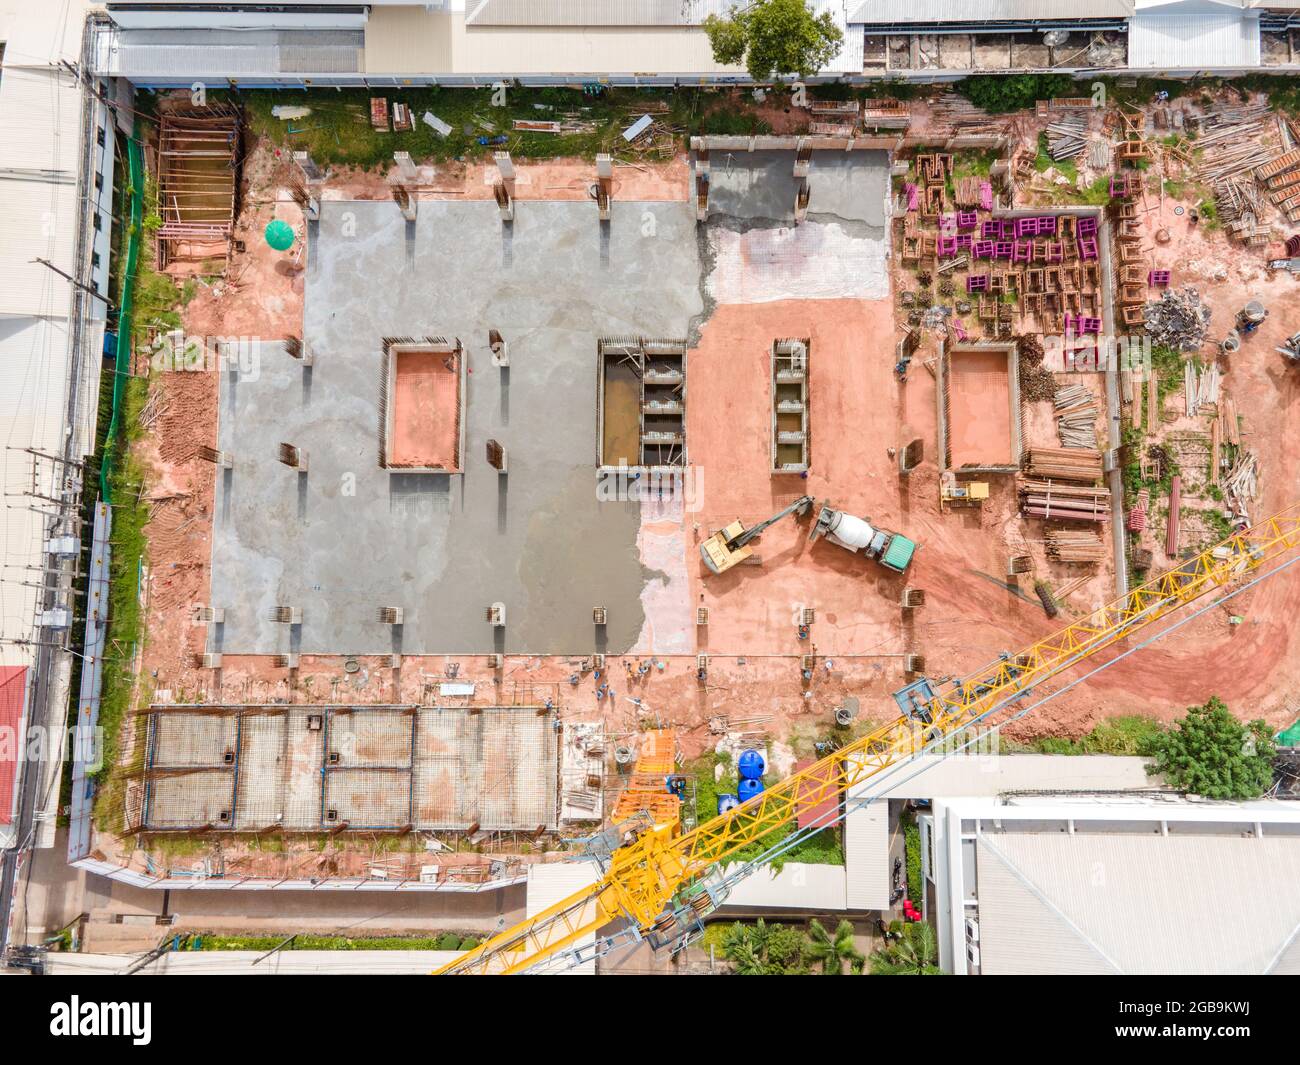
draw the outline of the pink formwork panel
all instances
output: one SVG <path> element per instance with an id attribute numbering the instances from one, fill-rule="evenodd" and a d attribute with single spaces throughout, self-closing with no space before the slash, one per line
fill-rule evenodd
<path id="1" fill-rule="evenodd" d="M 970 233 L 959 233 L 956 238 L 957 246 L 959 250 L 971 251 L 973 245 L 972 236 Z"/>
<path id="2" fill-rule="evenodd" d="M 959 319 L 953 319 L 952 324 L 952 328 L 954 336 L 957 341 L 963 342 L 968 340 L 968 335 L 963 322 Z"/>
<path id="3" fill-rule="evenodd" d="M 1037 226 L 1038 222 L 1037 217 L 1028 217 L 1015 219 L 1015 237 L 1020 238 L 1037 235 L 1038 230 Z"/>
<path id="4" fill-rule="evenodd" d="M 1004 219 L 1000 221 L 1000 231 L 999 233 L 1000 239 L 1004 241 L 1013 239 L 1016 236 L 1014 220 L 1008 219 Z"/>
<path id="5" fill-rule="evenodd" d="M 904 190 L 907 202 L 907 211 L 911 212 L 919 210 L 919 193 L 918 188 L 915 184 L 909 183 L 905 183 Z"/>
<path id="6" fill-rule="evenodd" d="M 967 231 L 975 228 L 978 223 L 978 216 L 976 211 L 958 211 L 956 216 L 957 220 L 957 227 L 959 231 Z"/>
<path id="7" fill-rule="evenodd" d="M 1080 238 L 1096 236 L 1098 229 L 1097 219 L 1093 217 L 1082 217 L 1078 219 L 1076 229 L 1077 234 Z"/>
<path id="8" fill-rule="evenodd" d="M 1083 317 L 1081 325 L 1081 333 L 1097 335 L 1101 333 L 1102 325 L 1102 320 L 1097 317 Z"/>
<path id="9" fill-rule="evenodd" d="M 973 243 L 973 254 L 975 258 L 991 258 L 994 253 L 995 245 L 993 241 L 983 240 L 978 240 Z"/>
<path id="10" fill-rule="evenodd" d="M 1097 259 L 1099 254 L 1097 241 L 1095 237 L 1079 238 L 1078 245 L 1080 258 L 1086 260 L 1093 259 Z"/>
<path id="11" fill-rule="evenodd" d="M 1030 262 L 1032 259 L 1032 252 L 1033 248 L 1032 241 L 1026 240 L 1017 240 L 1014 244 L 1013 257 L 1012 255 L 1013 262 Z"/>
<path id="12" fill-rule="evenodd" d="M 980 229 L 980 237 L 984 240 L 993 240 L 997 239 L 1000 233 L 1000 228 L 999 223 L 995 220 L 989 220 L 982 223 Z"/>
<path id="13" fill-rule="evenodd" d="M 1083 320 L 1082 316 L 1067 312 L 1064 316 L 1064 330 L 1066 334 L 1078 335 L 1082 331 L 1081 326 Z"/>
<path id="14" fill-rule="evenodd" d="M 937 255 L 941 258 L 949 258 L 954 257 L 957 253 L 957 238 L 954 236 L 939 236 L 937 239 Z"/>
<path id="15" fill-rule="evenodd" d="M 1148 285 L 1158 287 L 1166 287 L 1170 285 L 1171 281 L 1171 272 L 1167 270 L 1151 270 L 1148 276 Z"/>
<path id="16" fill-rule="evenodd" d="M 1056 215 L 1038 216 L 1038 227 L 1037 231 L 1039 235 L 1056 234 L 1058 231 L 1058 219 Z"/>
<path id="17" fill-rule="evenodd" d="M 966 289 L 967 293 L 983 292 L 987 291 L 988 275 L 968 275 L 966 279 Z"/>
<path id="18" fill-rule="evenodd" d="M 993 205 L 993 196 L 991 182 L 982 182 L 979 189 L 980 203 L 981 208 L 985 210 L 991 210 Z"/>
<path id="19" fill-rule="evenodd" d="M 998 241 L 995 245 L 995 257 L 1001 259 L 1011 259 L 1014 249 L 1014 243 L 1008 240 L 1006 241 Z"/>

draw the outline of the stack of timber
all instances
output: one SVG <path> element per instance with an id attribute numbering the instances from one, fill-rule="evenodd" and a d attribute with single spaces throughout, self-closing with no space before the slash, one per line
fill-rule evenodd
<path id="1" fill-rule="evenodd" d="M 1064 448 L 1097 448 L 1095 425 L 1098 410 L 1093 393 L 1083 385 L 1070 385 L 1056 390 L 1053 402 L 1060 441 Z"/>
<path id="2" fill-rule="evenodd" d="M 1051 559 L 1062 562 L 1087 563 L 1098 563 L 1104 558 L 1105 544 L 1102 538 L 1091 532 L 1068 530 L 1048 530 L 1045 538 L 1047 553 Z M 1085 582 L 1088 578 L 1077 578 L 1072 582 L 1068 582 L 1057 594 L 1058 601 Z"/>
<path id="3" fill-rule="evenodd" d="M 1091 482 L 1099 481 L 1102 473 L 1102 454 L 1097 448 L 1029 448 L 1025 463 L 1026 473 L 1032 477 Z"/>
<path id="4" fill-rule="evenodd" d="M 1185 408 L 1187 416 L 1193 416 L 1199 413 L 1217 414 L 1220 382 L 1220 373 L 1216 364 L 1212 363 L 1206 370 L 1198 372 L 1190 361 L 1185 364 Z"/>
<path id="5" fill-rule="evenodd" d="M 1060 521 L 1106 522 L 1110 516 L 1110 494 L 1107 488 L 1057 483 L 1050 480 L 1026 480 L 1020 484 L 1022 511 L 1025 515 Z"/>

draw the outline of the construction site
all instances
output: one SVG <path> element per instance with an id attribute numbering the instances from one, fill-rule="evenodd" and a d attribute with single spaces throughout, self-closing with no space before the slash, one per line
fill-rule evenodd
<path id="1" fill-rule="evenodd" d="M 476 161 L 431 162 L 397 149 L 379 171 L 321 163 L 287 137 L 255 132 L 237 102 L 202 108 L 164 94 L 144 161 L 159 189 L 156 267 L 187 290 L 179 329 L 155 330 L 131 362 L 145 395 L 136 413 L 147 548 L 137 576 L 142 623 L 129 707 L 99 785 L 81 856 L 156 884 L 395 883 L 428 889 L 510 883 L 637 818 L 692 828 L 725 811 L 712 792 L 744 751 L 761 751 L 772 783 L 876 732 L 945 683 L 985 671 L 1065 626 L 1106 626 L 1107 605 L 1293 503 L 1300 361 L 1299 208 L 1283 195 L 1300 177 L 1300 131 L 1259 98 L 1225 89 L 1150 103 L 1055 99 L 996 116 L 947 91 L 914 100 L 856 96 L 768 114 L 768 135 L 680 135 L 665 158 L 662 128 L 594 157 L 533 161 L 502 146 Z M 1300 599 L 1295 580 L 1279 579 L 1243 594 L 1076 688 L 1044 673 L 1050 703 L 1002 726 L 1005 741 L 1077 737 L 1120 714 L 1171 720 L 1208 691 L 1279 729 L 1295 718 L 1300 648 L 1289 619 Z M 385 132 L 411 117 L 391 95 L 377 104 Z"/>

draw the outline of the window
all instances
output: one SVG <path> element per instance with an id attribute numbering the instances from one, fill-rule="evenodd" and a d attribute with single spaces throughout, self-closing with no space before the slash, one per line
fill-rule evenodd
<path id="1" fill-rule="evenodd" d="M 97 211 L 93 216 L 93 226 L 96 231 L 100 231 L 102 227 L 102 221 L 101 216 Z"/>
<path id="2" fill-rule="evenodd" d="M 94 252 L 91 259 L 92 269 L 99 267 L 100 261 L 100 256 L 98 252 Z"/>
<path id="3" fill-rule="evenodd" d="M 96 138 L 98 146 L 104 147 L 106 143 L 106 135 L 105 130 L 102 126 L 97 129 L 97 136 Z"/>
<path id="4" fill-rule="evenodd" d="M 94 182 L 97 191 L 102 191 L 103 187 L 103 174 L 96 172 Z"/>

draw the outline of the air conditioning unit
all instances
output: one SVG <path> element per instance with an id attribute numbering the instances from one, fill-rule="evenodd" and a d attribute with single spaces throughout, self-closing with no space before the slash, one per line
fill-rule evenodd
<path id="1" fill-rule="evenodd" d="M 965 931 L 968 942 L 978 944 L 980 939 L 978 920 L 971 918 L 965 918 Z"/>
<path id="2" fill-rule="evenodd" d="M 421 867 L 419 877 L 420 882 L 426 884 L 437 884 L 440 874 L 440 865 L 426 865 Z"/>
<path id="3" fill-rule="evenodd" d="M 222 667 L 222 655 L 219 653 L 206 653 L 199 656 L 198 668 L 209 669 L 217 669 Z"/>
<path id="4" fill-rule="evenodd" d="M 971 943 L 967 943 L 967 960 L 970 964 L 976 967 L 980 967 L 980 950 L 977 944 Z"/>
<path id="5" fill-rule="evenodd" d="M 506 608 L 504 603 L 496 602 L 487 607 L 485 613 L 485 618 L 488 623 L 495 627 L 503 627 L 505 623 Z"/>
<path id="6" fill-rule="evenodd" d="M 323 727 L 323 715 L 319 714 L 311 714 L 307 716 L 307 728 L 311 731 L 320 731 Z"/>
<path id="7" fill-rule="evenodd" d="M 500 654 L 491 654 L 487 656 L 487 664 L 489 669 L 494 670 L 499 670 L 503 668 L 503 656 Z"/>

